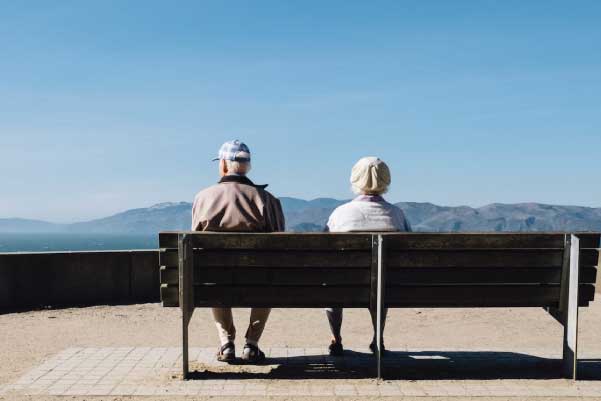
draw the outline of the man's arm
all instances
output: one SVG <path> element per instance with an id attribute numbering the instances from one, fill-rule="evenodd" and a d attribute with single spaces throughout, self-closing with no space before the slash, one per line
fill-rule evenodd
<path id="1" fill-rule="evenodd" d="M 404 212 L 399 208 L 400 212 L 400 214 L 404 223 L 405 232 L 411 232 L 413 231 L 411 225 Z"/>
<path id="2" fill-rule="evenodd" d="M 200 204 L 201 200 L 196 196 L 193 203 L 192 210 L 192 215 L 191 230 L 194 231 L 203 231 L 202 222 L 202 216 L 200 216 L 200 215 L 202 208 Z"/>
<path id="3" fill-rule="evenodd" d="M 269 193 L 265 193 L 265 204 L 266 232 L 281 232 L 285 231 L 285 219 L 280 201 Z"/>
<path id="4" fill-rule="evenodd" d="M 273 213 L 274 219 L 273 232 L 285 232 L 285 218 L 281 204 L 278 198 L 273 198 L 274 202 L 272 204 L 274 209 Z"/>
<path id="5" fill-rule="evenodd" d="M 196 217 L 195 219 L 196 213 L 196 199 L 195 199 L 192 207 L 191 220 L 191 230 L 194 231 L 196 230 Z"/>

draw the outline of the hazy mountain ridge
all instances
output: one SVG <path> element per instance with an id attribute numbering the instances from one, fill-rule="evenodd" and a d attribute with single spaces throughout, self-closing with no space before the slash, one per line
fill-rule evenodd
<path id="1" fill-rule="evenodd" d="M 5 218 L 0 220 L 0 232 L 22 233 L 29 232 L 53 232 L 63 230 L 64 225 L 38 220 L 18 218 Z"/>
<path id="2" fill-rule="evenodd" d="M 601 208 L 549 205 L 536 203 L 502 204 L 496 203 L 477 208 L 462 206 L 455 207 L 441 206 L 429 203 L 407 202 L 400 202 L 395 204 L 403 209 L 415 231 L 446 232 L 469 231 L 479 232 L 526 231 L 601 231 Z M 28 232 L 95 233 L 153 234 L 163 230 L 176 230 L 189 229 L 191 214 L 191 204 L 187 202 L 159 203 L 150 207 L 133 209 L 100 219 L 70 224 L 57 224 L 37 220 L 17 219 L 0 219 L 0 232 L 23 233 Z M 287 228 L 291 231 L 321 231 L 333 209 L 347 201 L 328 198 L 320 198 L 309 201 L 295 198 L 282 197 L 281 201 L 286 217 Z"/>
<path id="3" fill-rule="evenodd" d="M 104 218 L 68 225 L 67 230 L 71 232 L 126 233 L 156 233 L 162 230 L 179 229 L 177 230 L 190 229 L 191 219 L 191 203 L 185 202 L 174 202 L 170 203 L 163 203 L 154 205 L 148 208 L 141 208 L 133 209 Z"/>
<path id="4" fill-rule="evenodd" d="M 339 200 L 328 198 L 319 198 L 308 201 L 295 198 L 282 197 L 280 199 L 286 220 L 286 226 L 288 230 L 301 232 L 308 231 L 322 231 L 329 216 L 334 209 L 348 200 Z"/>
<path id="5" fill-rule="evenodd" d="M 560 206 L 535 203 L 503 204 L 496 203 L 477 208 L 463 206 L 459 207 L 442 207 L 434 213 L 424 213 L 421 207 L 408 207 L 406 202 L 396 204 L 404 210 L 416 231 L 454 232 L 459 231 L 494 231 L 498 232 L 509 231 L 601 231 L 601 208 L 594 208 L 575 206 Z"/>

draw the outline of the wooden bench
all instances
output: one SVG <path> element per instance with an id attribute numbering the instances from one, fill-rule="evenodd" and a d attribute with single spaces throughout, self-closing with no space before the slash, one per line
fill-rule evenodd
<path id="1" fill-rule="evenodd" d="M 360 233 L 331 234 L 327 233 L 275 233 L 271 234 L 239 233 L 163 232 L 159 234 L 161 295 L 163 307 L 180 307 L 182 311 L 183 375 L 188 379 L 188 326 L 195 307 L 249 307 L 314 308 L 321 307 L 369 308 L 377 313 L 376 336 L 381 337 L 382 308 L 437 307 L 542 307 L 564 326 L 563 367 L 565 376 L 576 380 L 578 307 L 588 305 L 594 297 L 601 234 L 525 233 L 490 234 Z M 377 377 L 382 375 L 381 352 L 376 352 Z"/>

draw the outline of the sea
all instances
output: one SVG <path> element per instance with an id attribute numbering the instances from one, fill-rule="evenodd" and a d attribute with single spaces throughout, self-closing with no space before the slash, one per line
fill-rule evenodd
<path id="1" fill-rule="evenodd" d="M 158 249 L 158 238 L 157 234 L 149 235 L 111 234 L 94 234 L 86 233 L 82 234 L 72 233 L 35 233 L 31 234 L 25 233 L 0 233 L 0 253 L 17 252 L 41 252 L 64 251 L 107 250 Z"/>

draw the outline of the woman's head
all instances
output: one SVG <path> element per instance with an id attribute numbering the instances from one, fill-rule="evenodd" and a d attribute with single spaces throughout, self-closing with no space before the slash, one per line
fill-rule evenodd
<path id="1" fill-rule="evenodd" d="M 357 194 L 375 195 L 379 195 L 383 194 L 387 191 L 391 181 L 390 172 L 388 166 L 383 161 L 376 157 L 363 157 L 353 166 L 350 179 L 353 191 Z"/>

